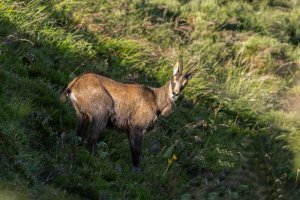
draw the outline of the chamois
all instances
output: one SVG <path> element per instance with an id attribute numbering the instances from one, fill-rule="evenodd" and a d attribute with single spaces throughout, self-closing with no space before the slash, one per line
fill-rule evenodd
<path id="1" fill-rule="evenodd" d="M 159 88 L 153 88 L 138 84 L 128 84 L 115 81 L 106 77 L 91 73 L 86 73 L 79 76 L 70 82 L 66 88 L 64 88 L 60 98 L 64 102 L 69 99 L 76 112 L 78 122 L 77 127 L 77 135 L 82 137 L 82 140 L 86 139 L 90 151 L 94 152 L 101 131 L 107 127 L 112 127 L 127 133 L 129 141 L 131 153 L 133 168 L 136 172 L 140 170 L 141 148 L 142 137 L 153 128 L 157 120 L 160 115 L 166 117 L 171 110 L 173 105 L 195 71 L 192 66 L 183 74 L 182 59 L 175 64 L 172 79 L 166 84 Z M 89 135 L 87 132 L 89 125 L 91 125 L 91 132 Z"/>

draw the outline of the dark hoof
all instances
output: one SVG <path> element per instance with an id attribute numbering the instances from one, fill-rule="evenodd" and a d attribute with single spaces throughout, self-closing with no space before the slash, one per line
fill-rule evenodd
<path id="1" fill-rule="evenodd" d="M 96 152 L 96 146 L 94 145 L 88 145 L 88 147 L 87 147 L 89 152 L 94 155 Z"/>
<path id="2" fill-rule="evenodd" d="M 142 169 L 139 167 L 134 167 L 132 168 L 132 172 L 133 172 L 137 174 L 141 174 L 142 173 Z"/>

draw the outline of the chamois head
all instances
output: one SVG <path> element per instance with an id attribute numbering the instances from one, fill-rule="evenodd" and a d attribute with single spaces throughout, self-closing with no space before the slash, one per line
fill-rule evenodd
<path id="1" fill-rule="evenodd" d="M 183 63 L 182 59 L 180 59 L 178 60 L 174 67 L 173 74 L 173 75 L 170 82 L 169 91 L 169 96 L 173 102 L 174 101 L 177 100 L 181 92 L 185 87 L 188 83 L 188 82 L 192 77 L 196 71 L 196 69 L 192 70 L 194 66 L 197 63 L 193 63 L 184 74 L 183 71 Z"/>

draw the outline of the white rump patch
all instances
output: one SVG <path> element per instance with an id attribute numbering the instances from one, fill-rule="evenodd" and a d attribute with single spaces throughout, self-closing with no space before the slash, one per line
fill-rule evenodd
<path id="1" fill-rule="evenodd" d="M 71 92 L 69 95 L 70 99 L 75 102 L 77 102 L 77 99 L 73 93 Z"/>

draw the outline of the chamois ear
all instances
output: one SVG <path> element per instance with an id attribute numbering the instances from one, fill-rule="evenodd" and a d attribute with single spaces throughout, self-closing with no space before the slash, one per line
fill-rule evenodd
<path id="1" fill-rule="evenodd" d="M 173 73 L 173 75 L 181 75 L 182 73 L 183 67 L 183 63 L 182 59 L 179 59 L 174 66 Z"/>

